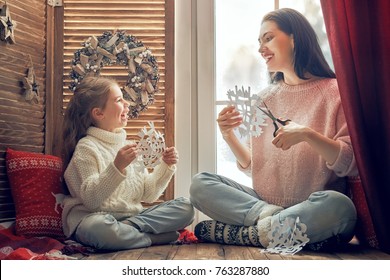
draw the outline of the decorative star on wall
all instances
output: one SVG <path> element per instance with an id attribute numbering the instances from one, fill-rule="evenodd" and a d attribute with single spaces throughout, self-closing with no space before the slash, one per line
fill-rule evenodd
<path id="1" fill-rule="evenodd" d="M 15 43 L 14 31 L 16 27 L 16 22 L 13 20 L 11 18 L 8 6 L 6 2 L 0 1 L 0 40 L 5 41 L 11 44 Z"/>
<path id="2" fill-rule="evenodd" d="M 36 77 L 34 69 L 32 65 L 32 61 L 30 56 L 30 66 L 28 70 L 27 77 L 23 77 L 23 83 L 25 91 L 25 99 L 26 101 L 38 103 L 39 101 L 39 86 L 36 80 Z"/>

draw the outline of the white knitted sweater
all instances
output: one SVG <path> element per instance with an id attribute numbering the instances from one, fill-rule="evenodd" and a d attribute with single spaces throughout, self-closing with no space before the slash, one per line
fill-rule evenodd
<path id="1" fill-rule="evenodd" d="M 64 232 L 68 237 L 74 232 L 77 226 L 84 217 L 89 214 L 99 212 L 112 214 L 115 218 L 119 219 L 136 215 L 143 209 L 141 202 L 152 202 L 158 199 L 165 189 L 176 170 L 176 165 L 168 166 L 163 160 L 150 174 L 146 169 L 140 170 L 135 168 L 135 162 L 131 163 L 126 169 L 126 175 L 122 174 L 115 166 L 113 162 L 119 149 L 130 142 L 126 140 L 126 133 L 124 129 L 119 129 L 114 133 L 94 127 L 90 127 L 87 131 L 87 135 L 79 141 L 71 160 L 65 172 L 64 176 L 70 195 L 65 198 L 62 216 Z"/>

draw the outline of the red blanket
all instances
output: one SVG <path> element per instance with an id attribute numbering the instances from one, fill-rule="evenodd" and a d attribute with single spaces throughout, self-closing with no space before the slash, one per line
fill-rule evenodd
<path id="1" fill-rule="evenodd" d="M 69 250 L 70 246 L 55 239 L 47 237 L 36 237 L 28 238 L 15 235 L 14 224 L 7 228 L 1 225 L 0 226 L 0 260 L 28 260 L 26 259 L 40 260 L 75 259 L 62 253 L 66 250 L 71 253 L 76 252 L 73 250 Z"/>
<path id="2" fill-rule="evenodd" d="M 0 226 L 0 260 L 55 260 L 74 259 L 73 257 L 67 256 L 76 253 L 80 253 L 87 255 L 95 251 L 91 248 L 85 247 L 73 241 L 69 240 L 63 242 L 49 237 L 34 237 L 28 238 L 15 235 L 14 224 L 7 228 L 1 225 Z M 196 243 L 198 242 L 197 237 L 190 231 L 186 229 L 180 231 L 179 239 L 175 243 L 176 245 Z"/>

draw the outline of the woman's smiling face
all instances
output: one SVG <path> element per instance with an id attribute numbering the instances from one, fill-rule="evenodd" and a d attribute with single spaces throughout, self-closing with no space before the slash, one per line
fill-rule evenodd
<path id="1" fill-rule="evenodd" d="M 259 40 L 260 47 L 259 48 L 259 52 L 265 60 L 269 72 L 279 72 L 294 71 L 293 61 L 294 47 L 293 36 L 287 34 L 280 30 L 277 24 L 273 21 L 266 21 L 262 23 L 260 31 Z"/>

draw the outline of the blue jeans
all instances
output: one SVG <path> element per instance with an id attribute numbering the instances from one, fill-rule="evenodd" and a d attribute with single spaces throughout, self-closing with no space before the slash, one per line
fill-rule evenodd
<path id="1" fill-rule="evenodd" d="M 260 214 L 269 204 L 260 198 L 254 190 L 225 177 L 218 175 L 204 172 L 196 175 L 193 178 L 190 190 L 190 199 L 194 207 L 213 219 L 227 224 L 248 226 L 256 224 Z M 334 191 L 319 191 L 311 194 L 308 199 L 298 204 L 292 206 L 279 212 L 272 217 L 272 223 L 277 222 L 282 222 L 286 217 L 299 218 L 302 223 L 306 224 L 307 228 L 306 234 L 310 240 L 309 244 L 323 241 L 336 236 L 343 241 L 349 242 L 353 236 L 357 217 L 356 210 L 352 201 L 344 194 Z"/>
<path id="2" fill-rule="evenodd" d="M 192 223 L 194 218 L 194 209 L 190 202 L 187 198 L 178 198 L 143 210 L 142 212 L 135 216 L 119 221 L 109 214 L 93 213 L 87 216 L 81 221 L 76 230 L 75 235 L 76 240 L 86 245 L 100 249 L 111 250 L 120 250 L 147 247 L 151 245 L 150 234 L 160 234 L 169 232 L 173 232 L 178 230 L 183 229 Z"/>

